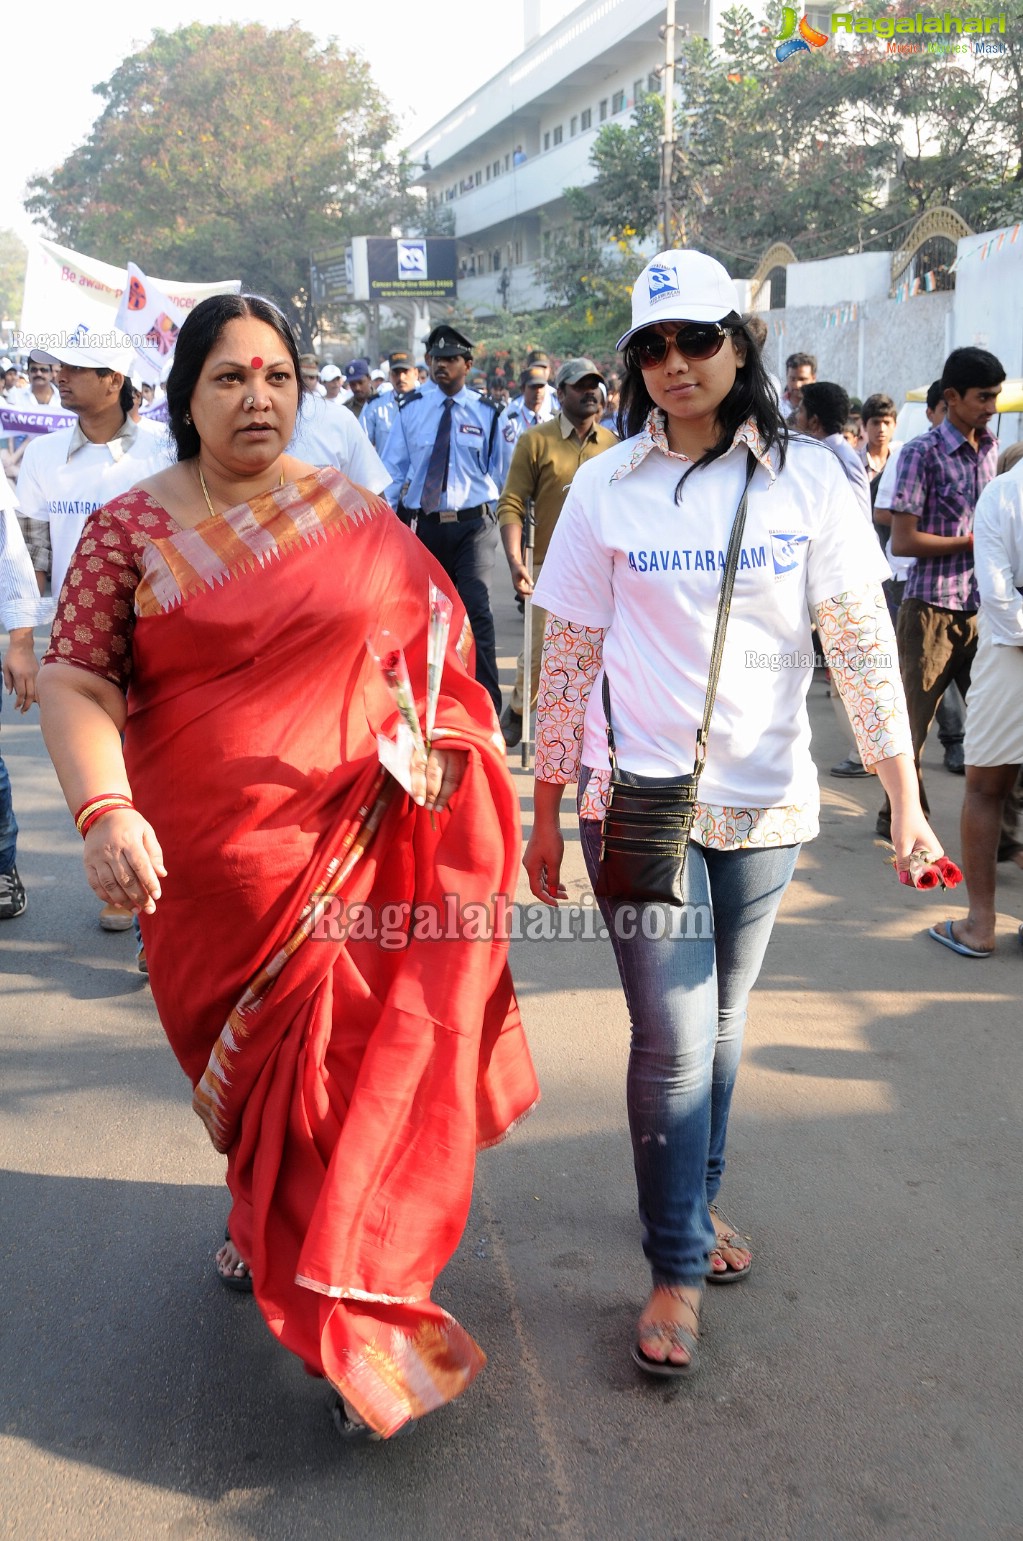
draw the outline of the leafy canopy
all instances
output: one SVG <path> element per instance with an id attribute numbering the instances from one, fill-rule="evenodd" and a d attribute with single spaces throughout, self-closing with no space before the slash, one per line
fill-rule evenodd
<path id="1" fill-rule="evenodd" d="M 324 47 L 296 25 L 272 31 L 256 24 L 206 25 L 195 23 L 172 32 L 158 31 L 143 49 L 125 60 L 97 91 L 106 103 L 87 140 L 51 176 L 34 179 L 27 208 L 57 240 L 117 264 L 133 259 L 147 271 L 198 281 L 239 276 L 247 287 L 275 297 L 308 340 L 319 322 L 309 289 L 309 255 L 359 234 L 387 234 L 408 210 L 407 176 L 388 151 L 396 125 L 362 57 L 331 42 Z"/>

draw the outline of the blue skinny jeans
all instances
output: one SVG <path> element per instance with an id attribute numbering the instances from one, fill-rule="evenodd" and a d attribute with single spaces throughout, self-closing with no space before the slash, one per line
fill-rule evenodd
<path id="1" fill-rule="evenodd" d="M 627 1102 L 645 1252 L 655 1284 L 699 1285 L 706 1277 L 715 1234 L 709 1210 L 719 1190 L 725 1166 L 725 1148 L 729 1110 L 740 1059 L 749 994 L 759 974 L 778 909 L 798 858 L 799 845 L 723 852 L 689 844 L 682 907 L 598 901 L 612 943 L 631 1020 L 631 1045 L 627 1082 Z M 592 882 L 599 864 L 600 821 L 580 821 L 582 850 Z"/>

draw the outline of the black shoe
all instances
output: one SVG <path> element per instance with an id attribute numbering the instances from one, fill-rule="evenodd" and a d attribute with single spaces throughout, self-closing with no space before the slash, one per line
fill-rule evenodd
<path id="1" fill-rule="evenodd" d="M 15 918 L 25 912 L 28 898 L 15 866 L 7 873 L 0 873 L 0 920 Z"/>
<path id="2" fill-rule="evenodd" d="M 506 746 L 510 749 L 520 744 L 522 738 L 523 716 L 508 706 L 501 715 L 500 725 Z"/>
<path id="3" fill-rule="evenodd" d="M 879 814 L 875 826 L 877 836 L 890 842 L 892 837 L 890 817 L 883 814 Z"/>
<path id="4" fill-rule="evenodd" d="M 953 774 L 960 775 L 965 775 L 965 761 L 963 743 L 953 743 L 946 747 L 944 754 L 944 767 Z"/>
<path id="5" fill-rule="evenodd" d="M 869 776 L 871 772 L 867 770 L 857 756 L 851 754 L 830 769 L 830 775 L 835 777 L 846 778 Z"/>

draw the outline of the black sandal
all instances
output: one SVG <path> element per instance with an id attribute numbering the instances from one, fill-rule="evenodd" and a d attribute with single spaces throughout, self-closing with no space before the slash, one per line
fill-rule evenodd
<path id="1" fill-rule="evenodd" d="M 240 1274 L 236 1271 L 229 1274 L 222 1272 L 215 1259 L 215 1266 L 218 1279 L 225 1288 L 234 1292 L 250 1294 L 254 1291 L 251 1271 L 248 1265 L 241 1259 L 236 1267 L 244 1268 L 244 1273 Z M 225 1243 L 232 1243 L 229 1229 L 225 1228 Z"/>
<path id="2" fill-rule="evenodd" d="M 634 1363 L 647 1374 L 663 1378 L 683 1378 L 694 1372 L 699 1363 L 698 1334 L 674 1321 L 662 1321 L 646 1323 L 632 1347 L 631 1353 Z M 685 1363 L 651 1358 L 642 1350 L 641 1341 L 656 1337 L 667 1340 L 667 1348 L 681 1348 L 689 1354 L 689 1358 Z M 697 1328 L 699 1324 L 699 1311 L 688 1298 L 671 1290 L 674 1297 L 682 1301 L 690 1310 Z"/>

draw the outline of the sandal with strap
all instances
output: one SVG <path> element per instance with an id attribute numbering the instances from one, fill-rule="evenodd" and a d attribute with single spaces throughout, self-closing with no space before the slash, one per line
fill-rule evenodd
<path id="1" fill-rule="evenodd" d="M 251 1294 L 253 1290 L 253 1283 L 251 1271 L 246 1263 L 239 1258 L 239 1262 L 231 1273 L 222 1272 L 219 1262 L 215 1262 L 216 1271 L 219 1282 L 228 1290 L 239 1293 Z M 229 1228 L 225 1228 L 225 1242 L 233 1245 Z"/>
<path id="2" fill-rule="evenodd" d="M 744 1268 L 736 1268 L 725 1259 L 721 1250 L 722 1246 L 735 1250 L 748 1251 L 746 1244 L 749 1239 L 736 1231 L 712 1204 L 709 1212 L 727 1227 L 725 1232 L 717 1234 L 716 1244 L 709 1252 L 707 1282 L 716 1285 L 726 1285 L 739 1282 L 747 1277 L 751 1271 L 753 1259 L 751 1254 Z M 710 1265 L 716 1255 L 726 1264 L 724 1270 L 716 1270 Z"/>
<path id="3" fill-rule="evenodd" d="M 644 1324 L 631 1350 L 632 1359 L 639 1368 L 649 1375 L 665 1378 L 682 1378 L 694 1372 L 698 1364 L 698 1332 L 689 1329 L 674 1321 L 655 1321 Z M 681 1348 L 690 1356 L 686 1362 L 655 1359 L 644 1353 L 641 1343 L 656 1338 L 663 1344 L 667 1353 L 674 1348 Z M 674 1290 L 668 1291 L 688 1307 L 698 1329 L 699 1313 L 689 1298 Z"/>

